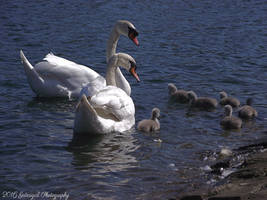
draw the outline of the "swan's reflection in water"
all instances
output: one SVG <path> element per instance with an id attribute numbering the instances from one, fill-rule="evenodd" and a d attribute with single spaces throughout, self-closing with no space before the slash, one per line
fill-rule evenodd
<path id="1" fill-rule="evenodd" d="M 136 167 L 137 163 L 136 157 L 132 154 L 140 147 L 137 144 L 137 140 L 132 135 L 133 130 L 128 132 L 120 133 L 113 133 L 108 135 L 98 136 L 87 136 L 83 135 L 73 134 L 73 139 L 69 144 L 68 148 L 73 154 L 73 159 L 72 164 L 76 169 L 83 170 L 88 170 L 88 169 L 96 175 L 99 175 L 103 173 L 116 172 L 122 171 L 129 168 Z"/>

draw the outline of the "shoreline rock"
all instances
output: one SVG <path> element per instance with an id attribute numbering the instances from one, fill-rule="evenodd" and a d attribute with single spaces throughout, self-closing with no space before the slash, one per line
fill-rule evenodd
<path id="1" fill-rule="evenodd" d="M 192 192 L 190 195 L 186 195 L 177 199 L 184 200 L 192 199 L 203 200 L 261 200 L 267 200 L 267 141 L 259 143 L 238 148 L 239 149 L 234 150 L 236 154 L 248 154 L 245 158 L 243 162 L 237 167 L 235 171 L 225 178 L 220 185 L 214 187 L 208 191 L 201 190 Z M 227 167 L 229 166 L 229 160 L 226 159 L 225 161 L 220 161 L 212 166 L 211 167 L 216 174 L 218 168 L 222 166 Z"/>

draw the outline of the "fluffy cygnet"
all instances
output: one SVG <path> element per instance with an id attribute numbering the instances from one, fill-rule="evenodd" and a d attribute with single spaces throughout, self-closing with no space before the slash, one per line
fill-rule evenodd
<path id="1" fill-rule="evenodd" d="M 146 132 L 152 132 L 156 131 L 160 129 L 160 123 L 158 119 L 160 115 L 160 110 L 157 108 L 153 108 L 152 111 L 151 119 L 145 119 L 139 122 L 137 127 L 138 129 L 138 130 Z"/>
<path id="2" fill-rule="evenodd" d="M 240 101 L 236 98 L 232 97 L 228 97 L 227 93 L 223 91 L 221 92 L 220 93 L 220 104 L 223 105 L 231 105 L 233 107 L 239 107 L 240 105 Z"/>
<path id="3" fill-rule="evenodd" d="M 169 93 L 171 100 L 172 100 L 179 103 L 188 103 L 189 101 L 188 95 L 187 91 L 181 89 L 177 90 L 177 88 L 173 83 L 169 83 L 168 86 Z"/>
<path id="4" fill-rule="evenodd" d="M 224 108 L 225 112 L 225 116 L 221 121 L 220 123 L 223 128 L 226 129 L 240 129 L 242 125 L 242 120 L 237 117 L 233 116 L 232 115 L 232 106 L 230 105 L 226 105 Z"/>
<path id="5" fill-rule="evenodd" d="M 191 91 L 188 92 L 189 102 L 192 107 L 194 107 L 204 110 L 212 110 L 216 108 L 218 104 L 217 100 L 213 98 L 205 97 L 200 97 L 198 98 L 195 92 Z"/>
<path id="6" fill-rule="evenodd" d="M 258 116 L 258 114 L 256 110 L 251 106 L 252 104 L 252 98 L 248 98 L 246 102 L 246 105 L 242 106 L 239 111 L 239 117 L 243 119 L 251 119 Z"/>

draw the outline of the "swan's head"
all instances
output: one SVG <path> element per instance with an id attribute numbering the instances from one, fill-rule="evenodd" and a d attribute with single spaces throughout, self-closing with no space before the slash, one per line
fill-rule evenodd
<path id="1" fill-rule="evenodd" d="M 169 93 L 170 95 L 174 94 L 177 90 L 177 88 L 173 83 L 169 83 L 168 86 Z"/>
<path id="2" fill-rule="evenodd" d="M 160 116 L 160 110 L 157 108 L 153 108 L 152 111 L 152 117 L 151 117 L 153 120 L 159 118 Z"/>
<path id="3" fill-rule="evenodd" d="M 134 25 L 130 22 L 126 20 L 119 20 L 118 22 L 117 20 L 116 26 L 115 26 L 118 33 L 127 37 L 133 41 L 136 45 L 139 45 L 139 43 L 137 39 L 138 33 Z"/>
<path id="4" fill-rule="evenodd" d="M 113 55 L 117 57 L 117 66 L 119 66 L 124 68 L 128 71 L 129 71 L 132 76 L 139 82 L 140 80 L 136 71 L 137 67 L 136 66 L 136 62 L 133 57 L 130 56 L 130 55 L 123 53 L 118 53 L 118 54 Z"/>
<path id="5" fill-rule="evenodd" d="M 225 105 L 224 108 L 225 116 L 230 116 L 231 118 L 232 114 L 232 106 L 230 105 Z"/>
<path id="6" fill-rule="evenodd" d="M 220 99 L 227 98 L 228 96 L 226 92 L 223 91 L 219 93 L 220 95 Z"/>

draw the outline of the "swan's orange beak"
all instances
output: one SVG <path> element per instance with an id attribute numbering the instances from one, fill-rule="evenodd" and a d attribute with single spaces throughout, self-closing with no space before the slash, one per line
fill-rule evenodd
<path id="1" fill-rule="evenodd" d="M 130 39 L 138 46 L 139 46 L 139 42 L 136 35 L 133 33 L 132 32 L 129 36 Z"/>
<path id="2" fill-rule="evenodd" d="M 132 65 L 129 71 L 133 77 L 138 81 L 136 82 L 140 82 L 140 80 L 136 72 L 136 66 L 134 65 Z"/>
<path id="3" fill-rule="evenodd" d="M 137 37 L 135 37 L 131 40 L 138 46 L 139 46 L 139 40 L 138 42 Z"/>

